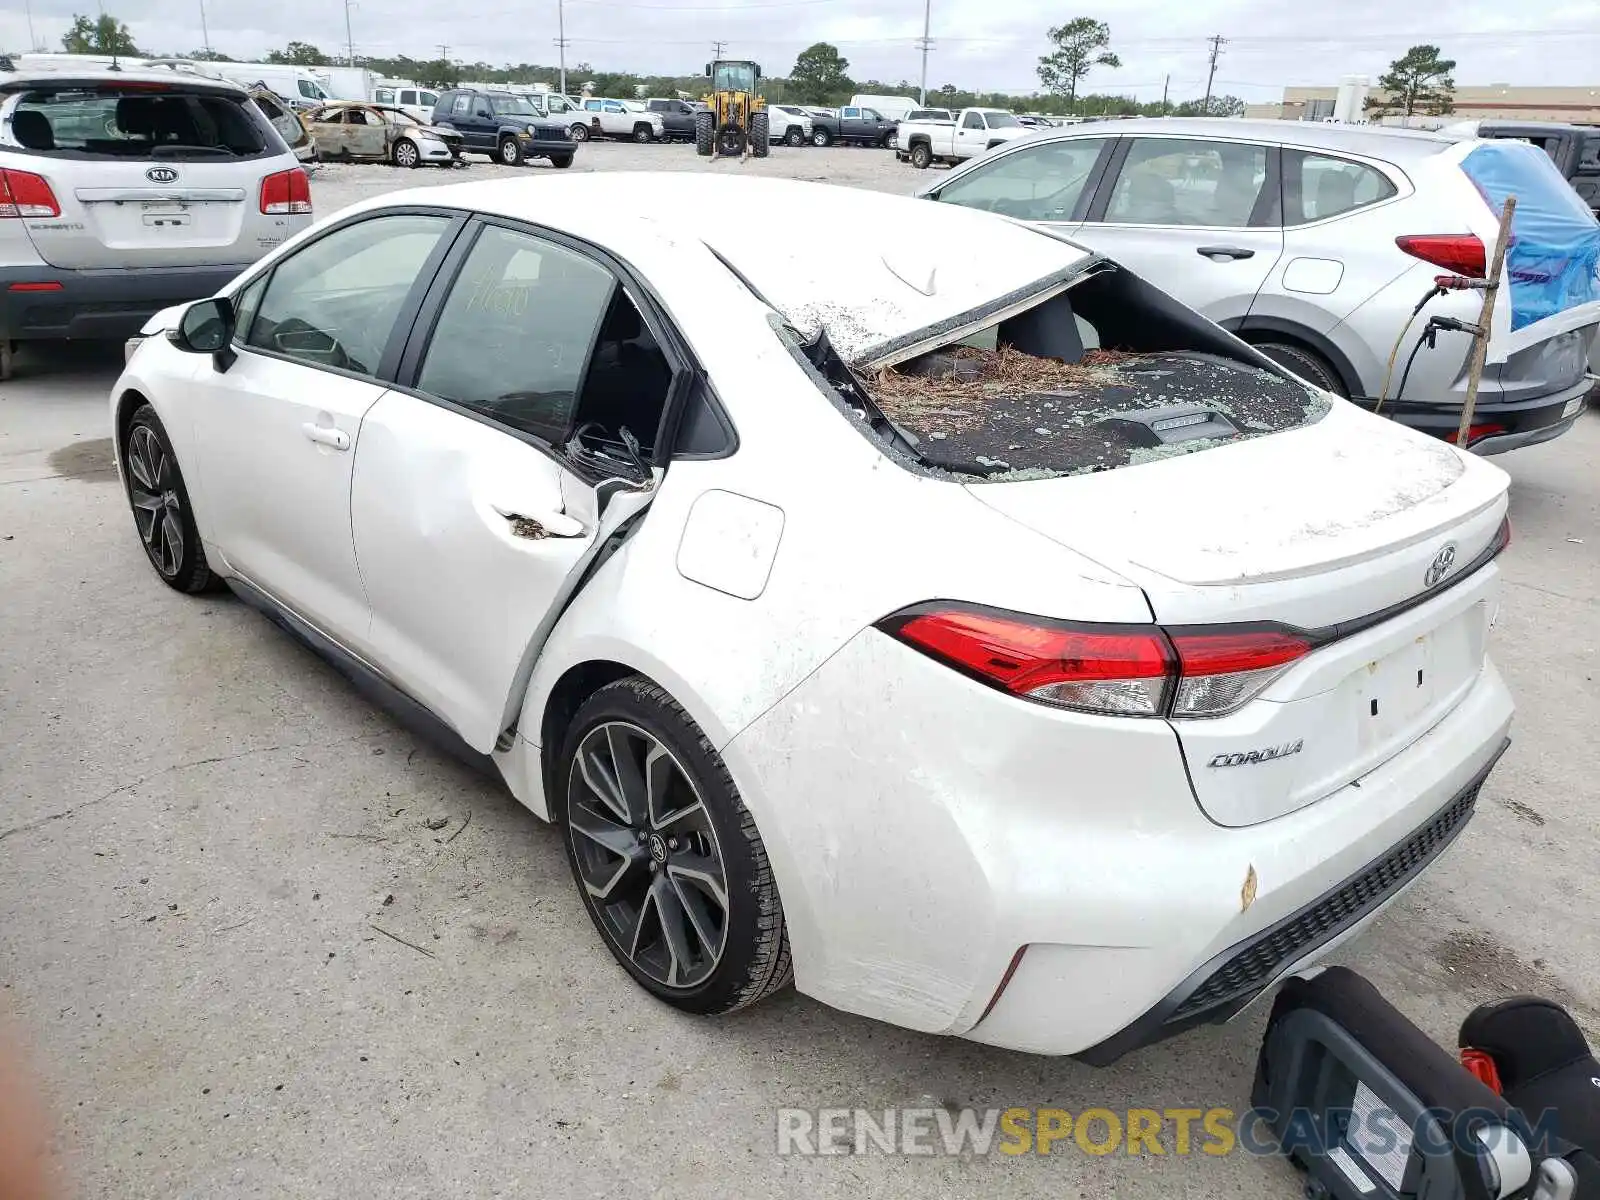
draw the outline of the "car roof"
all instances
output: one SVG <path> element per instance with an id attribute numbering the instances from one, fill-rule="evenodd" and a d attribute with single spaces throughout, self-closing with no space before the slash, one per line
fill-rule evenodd
<path id="1" fill-rule="evenodd" d="M 88 88 L 130 83 L 140 85 L 161 84 L 173 89 L 198 89 L 233 94 L 246 94 L 244 86 L 232 81 L 185 72 L 162 70 L 151 71 L 123 70 L 113 71 L 109 69 L 98 71 L 49 72 L 45 71 L 7 73 L 0 81 L 0 90 L 11 92 L 43 87 L 59 90 L 77 87 Z"/>
<path id="2" fill-rule="evenodd" d="M 835 346 L 850 360 L 874 347 L 971 311 L 1086 263 L 1093 256 L 1082 247 L 978 210 L 917 200 L 908 196 L 781 178 L 690 172 L 611 172 L 502 179 L 408 189 L 361 202 L 349 211 L 436 204 L 526 221 L 599 245 L 640 270 L 671 308 L 706 308 L 705 288 L 733 280 L 704 253 L 708 249 L 728 263 L 807 337 L 826 327 Z M 832 231 L 826 240 L 773 239 L 770 222 L 774 215 L 821 222 Z M 950 247 L 971 247 L 982 242 L 983 254 L 953 253 Z M 882 230 L 897 230 L 887 251 Z M 650 195 L 653 203 L 641 209 L 637 196 Z"/>
<path id="3" fill-rule="evenodd" d="M 1433 132 L 1392 127 L 1347 125 L 1331 123 L 1227 118 L 1169 118 L 1120 119 L 1107 131 L 1108 122 L 1084 122 L 1050 134 L 1041 134 L 1030 142 L 1090 136 L 1152 134 L 1176 137 L 1192 136 L 1260 141 L 1313 149 L 1337 150 L 1379 158 L 1406 157 L 1416 159 L 1440 152 L 1456 140 Z"/>

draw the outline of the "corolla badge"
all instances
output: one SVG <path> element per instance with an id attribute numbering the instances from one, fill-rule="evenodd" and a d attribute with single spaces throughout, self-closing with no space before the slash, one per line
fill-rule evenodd
<path id="1" fill-rule="evenodd" d="M 165 184 L 174 182 L 178 179 L 179 173 L 175 168 L 161 165 L 151 167 L 145 172 L 146 178 L 152 182 Z"/>
<path id="2" fill-rule="evenodd" d="M 1206 764 L 1211 768 L 1225 768 L 1261 764 L 1301 753 L 1304 745 L 1303 738 L 1280 745 L 1244 751 L 1217 754 Z"/>
<path id="3" fill-rule="evenodd" d="M 1432 588 L 1441 582 L 1450 572 L 1454 566 L 1457 549 L 1455 543 L 1447 543 L 1434 557 L 1425 574 L 1425 587 Z"/>

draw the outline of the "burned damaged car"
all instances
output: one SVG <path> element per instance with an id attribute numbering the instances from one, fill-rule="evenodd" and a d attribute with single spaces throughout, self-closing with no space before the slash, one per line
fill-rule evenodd
<path id="1" fill-rule="evenodd" d="M 1513 705 L 1486 650 L 1507 526 L 1507 476 L 1493 465 L 1316 389 L 1126 270 L 1074 244 L 961 207 L 779 179 L 682 174 L 556 176 L 391 193 L 341 210 L 207 300 L 158 315 L 113 390 L 110 410 L 135 533 L 159 577 L 182 594 L 226 585 L 503 782 L 536 815 L 557 824 L 581 902 L 620 969 L 655 996 L 691 1013 L 725 1014 L 788 985 L 837 1007 L 919 1030 L 1099 1063 L 1198 1023 L 1228 1019 L 1272 983 L 1361 929 L 1460 834 L 1506 741 Z M 829 228 L 824 241 L 771 238 L 772 217 Z"/>
<path id="2" fill-rule="evenodd" d="M 306 122 L 315 140 L 319 158 L 385 162 L 399 167 L 412 168 L 427 164 L 447 167 L 465 164 L 461 158 L 462 136 L 456 131 L 422 123 L 401 108 L 373 104 L 339 103 L 322 107 L 308 115 Z"/>

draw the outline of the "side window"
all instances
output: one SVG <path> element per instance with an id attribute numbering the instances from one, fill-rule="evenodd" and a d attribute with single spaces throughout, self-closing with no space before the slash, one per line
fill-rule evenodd
<path id="1" fill-rule="evenodd" d="M 609 271 L 580 254 L 528 234 L 488 226 L 475 244 L 441 311 L 417 380 L 418 389 L 464 406 L 556 446 L 564 443 L 578 426 L 593 422 L 613 435 L 624 425 L 647 448 L 652 446 L 671 380 L 671 368 L 635 307 Z M 505 355 L 505 346 L 521 347 L 517 355 Z"/>
<path id="2" fill-rule="evenodd" d="M 413 89 L 407 89 L 400 92 L 399 103 L 403 105 L 417 105 L 417 92 Z"/>
<path id="3" fill-rule="evenodd" d="M 375 373 L 398 314 L 419 273 L 451 222 L 445 217 L 421 215 L 397 215 L 371 218 L 332 232 L 282 260 L 274 270 L 244 344 L 321 365 L 369 375 Z"/>
<path id="4" fill-rule="evenodd" d="M 234 298 L 235 317 L 233 341 L 237 344 L 247 344 L 251 325 L 254 319 L 271 273 L 267 272 L 246 286 Z"/>
<path id="5" fill-rule="evenodd" d="M 431 108 L 437 104 L 438 100 L 438 95 L 427 91 L 422 91 L 418 93 L 420 105 Z"/>
<path id="6" fill-rule="evenodd" d="M 308 99 L 327 99 L 311 81 L 304 79 L 299 79 L 297 82 L 300 95 Z"/>
<path id="7" fill-rule="evenodd" d="M 1600 135 L 1590 135 L 1585 138 L 1581 149 L 1577 171 L 1583 174 L 1591 174 L 1600 173 Z"/>
<path id="8" fill-rule="evenodd" d="M 395 97 L 395 90 L 388 88 L 377 88 L 374 93 L 376 103 L 392 104 L 396 102 Z"/>
<path id="9" fill-rule="evenodd" d="M 863 109 L 862 114 L 865 118 L 877 121 L 883 120 L 882 116 L 877 110 L 869 109 Z"/>
<path id="10" fill-rule="evenodd" d="M 1046 143 L 1005 154 L 952 180 L 939 193 L 938 200 L 1034 221 L 1070 221 L 1106 142 L 1102 137 Z"/>
<path id="11" fill-rule="evenodd" d="M 605 111 L 609 113 L 623 113 L 625 110 L 623 105 L 618 102 L 607 102 L 605 106 Z"/>
<path id="12" fill-rule="evenodd" d="M 962 122 L 962 127 L 968 129 L 984 129 L 985 127 L 983 118 L 981 114 L 976 112 L 968 112 Z"/>
<path id="13" fill-rule="evenodd" d="M 1114 223 L 1237 228 L 1246 227 L 1266 178 L 1267 146 L 1242 143 L 1156 138 L 1135 138 L 1114 187 L 1105 220 Z"/>
<path id="14" fill-rule="evenodd" d="M 467 115 L 471 110 L 471 96 L 466 93 L 458 93 L 453 98 L 450 111 L 454 115 Z"/>
<path id="15" fill-rule="evenodd" d="M 1291 174 L 1285 223 L 1291 225 L 1333 217 L 1394 196 L 1398 190 L 1387 177 L 1372 167 L 1348 160 L 1301 152 L 1285 152 L 1285 170 Z M 1299 213 L 1294 212 L 1293 197 L 1296 191 L 1293 183 L 1297 172 L 1298 181 Z"/>
<path id="16" fill-rule="evenodd" d="M 589 99 L 584 101 L 584 110 L 594 112 L 601 111 L 603 105 L 599 100 Z"/>

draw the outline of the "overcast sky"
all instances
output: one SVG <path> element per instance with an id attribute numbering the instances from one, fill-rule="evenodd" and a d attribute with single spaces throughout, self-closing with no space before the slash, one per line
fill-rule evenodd
<path id="1" fill-rule="evenodd" d="M 1159 99 L 1168 74 L 1174 100 L 1199 95 L 1204 88 L 1210 34 L 1228 37 L 1218 64 L 1216 90 L 1254 100 L 1275 98 L 1287 84 L 1335 84 L 1342 74 L 1376 74 L 1414 42 L 1434 42 L 1458 62 L 1457 83 L 1592 85 L 1600 97 L 1600 4 L 1595 0 L 1536 0 L 1531 9 L 1476 0 L 1405 6 L 1392 0 L 1184 0 L 1123 0 L 1114 8 L 1064 6 L 1039 0 L 932 0 L 929 89 L 947 82 L 984 90 L 1029 90 L 1036 86 L 1035 66 L 1049 25 L 1082 13 L 1108 21 L 1122 69 L 1095 71 L 1087 88 Z M 729 56 L 755 58 L 769 74 L 786 74 L 799 50 L 820 39 L 838 44 L 854 78 L 918 79 L 923 0 L 755 0 L 744 4 L 711 0 L 564 0 L 569 66 L 584 61 L 599 69 L 671 74 L 698 72 L 716 39 L 725 39 Z M 481 0 L 481 5 L 441 5 L 423 0 L 360 0 L 350 7 L 356 53 L 432 57 L 443 43 L 455 59 L 556 63 L 557 0 Z M 295 38 L 312 42 L 327 52 L 344 52 L 345 33 L 343 0 L 102 0 L 108 11 L 129 24 L 140 48 L 177 53 L 201 46 L 201 2 L 213 47 L 236 58 L 256 57 Z M 30 9 L 34 39 L 55 50 L 74 10 L 97 11 L 84 0 L 11 0 L 0 13 L 0 48 L 26 49 Z"/>

